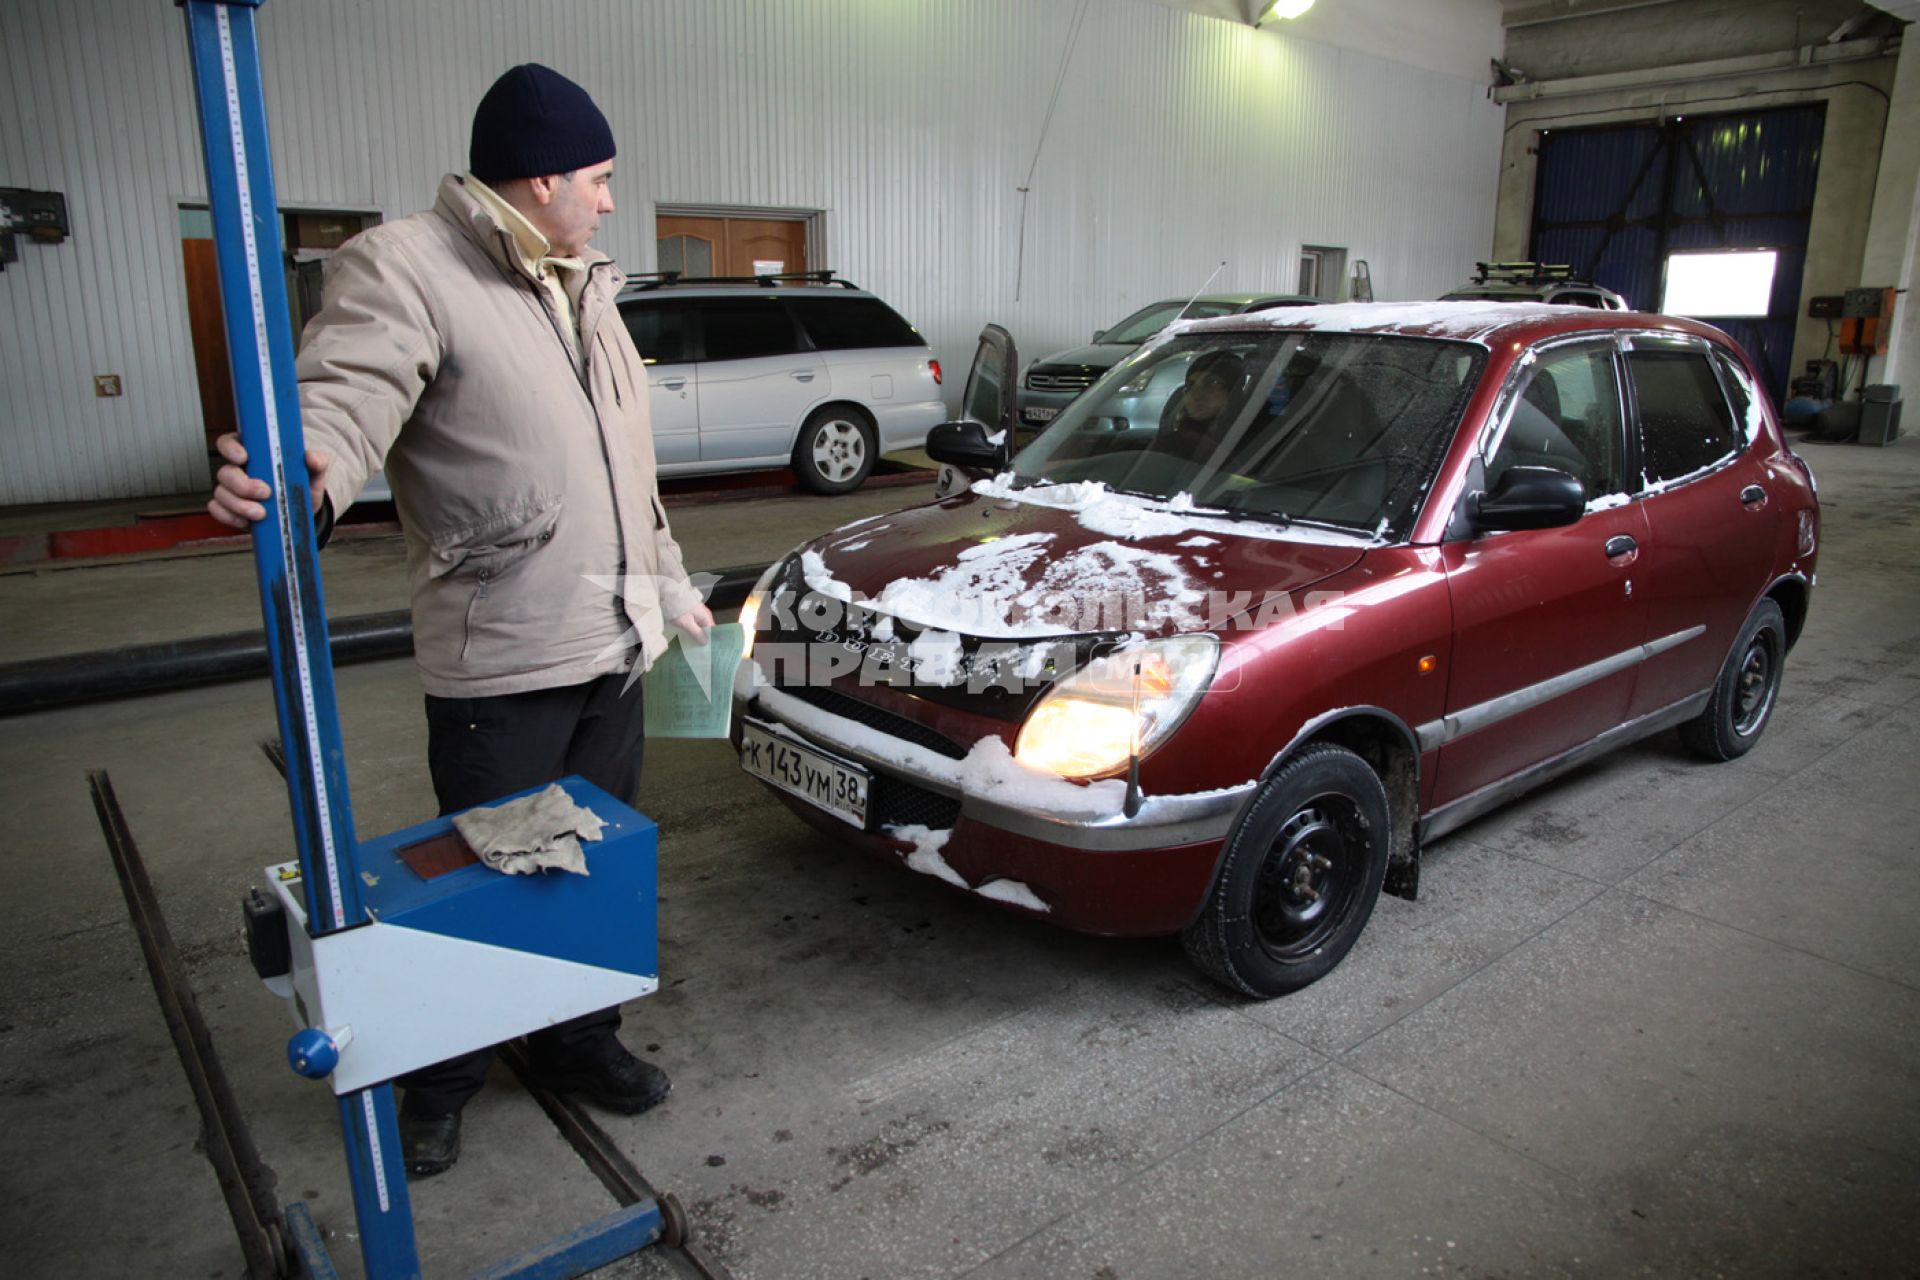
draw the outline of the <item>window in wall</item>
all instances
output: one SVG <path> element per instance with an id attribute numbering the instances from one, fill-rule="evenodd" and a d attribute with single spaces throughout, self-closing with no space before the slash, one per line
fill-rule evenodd
<path id="1" fill-rule="evenodd" d="M 663 272 L 677 272 L 687 276 L 704 277 L 713 276 L 713 245 L 711 241 L 687 234 L 675 234 L 662 237 L 657 241 L 659 270 Z"/>
<path id="2" fill-rule="evenodd" d="M 1341 301 L 1348 252 L 1343 248 L 1324 246 L 1303 245 L 1300 254 L 1299 282 L 1296 293 L 1332 301 Z"/>

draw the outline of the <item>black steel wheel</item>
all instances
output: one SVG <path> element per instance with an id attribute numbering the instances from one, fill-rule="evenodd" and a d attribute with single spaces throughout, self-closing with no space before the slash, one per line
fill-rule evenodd
<path id="1" fill-rule="evenodd" d="M 1786 647 L 1784 617 L 1777 603 L 1766 598 L 1750 614 L 1717 677 L 1707 705 L 1698 717 L 1679 726 L 1681 739 L 1690 750 L 1708 760 L 1722 762 L 1742 756 L 1756 744 L 1774 709 L 1781 681 Z"/>
<path id="2" fill-rule="evenodd" d="M 803 424 L 791 462 L 802 486 L 812 492 L 829 495 L 846 493 L 858 488 L 870 475 L 877 459 L 877 439 L 873 426 L 857 407 L 828 405 L 814 411 Z"/>
<path id="3" fill-rule="evenodd" d="M 1305 987 L 1332 970 L 1356 942 L 1377 902 L 1389 856 L 1391 809 L 1382 781 L 1360 757 L 1337 745 L 1321 743 L 1305 747 L 1266 781 L 1230 837 L 1209 900 L 1182 937 L 1189 956 L 1200 969 L 1229 988 L 1257 997 L 1277 996 Z"/>

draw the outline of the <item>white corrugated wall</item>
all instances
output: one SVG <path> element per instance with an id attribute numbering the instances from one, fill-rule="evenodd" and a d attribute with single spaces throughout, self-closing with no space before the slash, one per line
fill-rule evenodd
<path id="1" fill-rule="evenodd" d="M 1195 290 L 1225 260 L 1213 288 L 1292 290 L 1301 243 L 1341 246 L 1370 263 L 1379 298 L 1428 296 L 1456 282 L 1490 242 L 1502 115 L 1477 82 L 1135 0 L 1077 0 L 272 0 L 258 12 L 281 205 L 379 211 L 391 219 L 426 206 L 441 173 L 464 166 L 470 108 L 500 69 L 531 58 L 587 85 L 613 122 L 622 150 L 614 188 L 620 208 L 595 241 L 630 270 L 652 269 L 655 203 L 824 209 L 827 264 L 888 299 L 926 334 L 957 381 L 983 323 L 1005 323 L 1029 357 L 1080 339 L 1141 303 Z M 178 243 L 178 205 L 205 195 L 181 17 L 167 0 L 91 0 L 59 5 L 0 2 L 0 185 L 64 191 L 74 232 L 61 246 L 21 243 L 21 260 L 0 273 L 0 505 L 196 491 L 208 480 Z M 124 397 L 95 398 L 92 374 L 122 373 Z M 1074 36 L 1051 123 L 1041 130 L 1071 32 Z"/>

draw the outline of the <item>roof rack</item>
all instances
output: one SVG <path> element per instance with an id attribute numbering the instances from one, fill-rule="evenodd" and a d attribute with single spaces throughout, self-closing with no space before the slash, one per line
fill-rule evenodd
<path id="1" fill-rule="evenodd" d="M 795 282 L 838 286 L 850 289 L 859 289 L 853 282 L 837 277 L 832 270 L 768 273 L 740 276 L 689 276 L 677 271 L 639 273 L 628 277 L 629 284 L 640 290 L 651 290 L 669 286 L 690 286 L 756 285 L 763 288 L 773 288 L 780 284 Z"/>
<path id="2" fill-rule="evenodd" d="M 1531 261 L 1492 262 L 1477 262 L 1473 283 L 1544 284 L 1571 280 L 1571 268 L 1569 264 L 1550 264 Z"/>

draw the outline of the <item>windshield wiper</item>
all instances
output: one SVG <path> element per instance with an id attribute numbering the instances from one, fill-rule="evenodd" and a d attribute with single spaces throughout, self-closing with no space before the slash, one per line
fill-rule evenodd
<path id="1" fill-rule="evenodd" d="M 1244 496 L 1243 491 L 1222 495 L 1219 500 L 1219 507 L 1231 521 L 1238 522 L 1250 518 L 1282 528 L 1290 527 L 1294 522 L 1294 518 L 1285 512 L 1252 510 L 1245 509 L 1240 503 Z"/>

